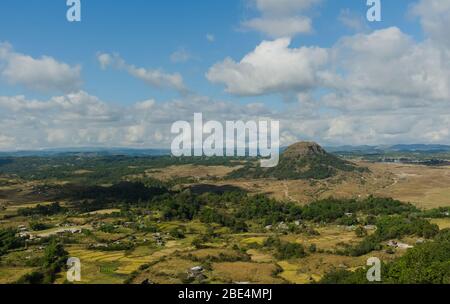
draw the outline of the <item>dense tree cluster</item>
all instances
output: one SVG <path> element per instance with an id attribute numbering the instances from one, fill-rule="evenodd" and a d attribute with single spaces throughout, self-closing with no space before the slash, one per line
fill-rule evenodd
<path id="1" fill-rule="evenodd" d="M 23 239 L 16 236 L 17 232 L 16 230 L 12 229 L 0 229 L 0 256 L 4 255 L 5 254 L 10 250 L 20 248 L 24 246 L 24 241 Z"/>
<path id="2" fill-rule="evenodd" d="M 354 246 L 350 246 L 340 253 L 352 256 L 361 256 L 375 250 L 380 250 L 382 247 L 381 242 L 393 239 L 397 239 L 406 236 L 414 235 L 420 237 L 431 239 L 439 233 L 439 228 L 437 225 L 433 224 L 426 220 L 419 218 L 411 217 L 413 218 L 398 215 L 394 216 L 382 216 L 377 221 L 377 231 L 373 234 L 364 238 L 361 242 Z"/>
<path id="3" fill-rule="evenodd" d="M 263 225 L 275 224 L 283 221 L 286 222 L 298 220 L 302 213 L 302 208 L 292 203 L 281 203 L 264 195 L 257 195 L 255 196 L 248 196 L 244 198 L 235 215 L 237 218 L 241 218 L 245 220 L 256 220 L 262 222 Z"/>
<path id="4" fill-rule="evenodd" d="M 188 192 L 184 192 L 177 195 L 166 195 L 161 198 L 158 203 L 161 207 L 163 214 L 164 219 L 168 220 L 172 220 L 176 219 L 181 220 L 192 220 L 198 213 L 201 207 L 201 204 L 197 198 Z"/>
<path id="5" fill-rule="evenodd" d="M 213 208 L 207 208 L 203 208 L 199 216 L 200 220 L 204 223 L 210 224 L 212 223 L 216 223 L 222 226 L 231 228 L 233 232 L 244 232 L 248 231 L 248 227 L 243 219 L 236 218 L 222 211 L 217 210 Z"/>
<path id="6" fill-rule="evenodd" d="M 185 165 L 190 164 L 208 166 L 237 166 L 239 160 L 244 161 L 244 159 L 237 158 L 217 157 L 185 157 L 157 156 L 136 156 L 114 155 L 99 155 L 94 153 L 64 154 L 50 156 L 34 157 L 16 157 L 0 158 L 0 173 L 14 175 L 27 180 L 46 180 L 53 179 L 70 181 L 74 183 L 91 184 L 98 184 L 117 183 L 123 180 L 124 176 L 129 176 L 142 174 L 151 169 L 159 169 L 177 165 Z M 75 174 L 75 172 L 80 170 L 85 173 L 81 174 Z"/>
<path id="7" fill-rule="evenodd" d="M 407 251 L 405 255 L 390 263 L 382 264 L 382 283 L 393 284 L 450 284 L 450 230 L 447 229 L 440 232 L 433 241 L 422 243 Z M 367 269 L 362 268 L 356 271 L 340 270 L 335 270 L 328 273 L 323 277 L 320 283 L 327 284 L 368 284 L 366 277 Z"/>
<path id="8" fill-rule="evenodd" d="M 37 205 L 36 207 L 30 208 L 23 208 L 18 210 L 18 214 L 22 216 L 35 216 L 33 215 L 49 216 L 53 215 L 58 214 L 65 211 L 66 209 L 62 207 L 61 207 L 60 203 L 56 202 L 55 203 L 48 205 Z"/>
<path id="9" fill-rule="evenodd" d="M 279 164 L 273 168 L 261 168 L 258 164 L 250 162 L 243 167 L 230 173 L 228 177 L 232 179 L 241 178 L 273 178 L 281 180 L 290 180 L 309 179 L 322 180 L 334 176 L 338 171 L 351 172 L 365 172 L 369 169 L 359 167 L 351 163 L 330 154 L 325 153 L 323 154 L 319 154 L 296 158 L 281 156 Z"/>
<path id="10" fill-rule="evenodd" d="M 379 198 L 371 196 L 366 199 L 361 200 L 351 199 L 353 200 L 337 199 L 331 198 L 314 202 L 306 206 L 302 210 L 302 218 L 318 222 L 331 223 L 345 216 L 350 213 L 355 214 L 359 212 L 366 215 L 375 216 L 383 215 L 404 214 L 418 213 L 420 212 L 417 208 L 410 204 L 406 204 L 399 201 L 388 198 Z"/>
<path id="11" fill-rule="evenodd" d="M 20 284 L 50 284 L 54 282 L 58 273 L 65 268 L 68 257 L 68 252 L 64 248 L 62 244 L 55 239 L 51 239 L 49 243 L 45 249 L 44 255 L 41 264 L 42 266 L 37 270 L 20 278 L 17 283 Z"/>
<path id="12" fill-rule="evenodd" d="M 264 243 L 264 248 L 273 248 L 275 251 L 275 257 L 280 260 L 286 260 L 298 258 L 302 258 L 306 256 L 306 251 L 303 245 L 298 243 L 284 242 L 279 239 L 280 238 L 274 237 L 269 237 Z"/>

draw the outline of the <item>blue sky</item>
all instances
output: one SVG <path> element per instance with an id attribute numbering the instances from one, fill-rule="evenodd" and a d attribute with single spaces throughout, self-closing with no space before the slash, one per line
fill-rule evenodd
<path id="1" fill-rule="evenodd" d="M 117 52 L 128 62 L 143 67 L 159 68 L 169 72 L 180 72 L 186 80 L 187 85 L 199 93 L 219 98 L 233 99 L 237 102 L 254 102 L 260 100 L 267 102 L 280 97 L 237 98 L 223 93 L 222 87 L 210 84 L 204 76 L 210 66 L 228 56 L 237 59 L 251 51 L 265 37 L 261 33 L 242 30 L 240 23 L 244 20 L 258 14 L 252 4 L 244 0 L 210 1 L 204 0 L 188 1 L 182 0 L 152 1 L 143 0 L 121 1 L 82 1 L 82 23 L 69 23 L 66 19 L 67 7 L 64 0 L 52 1 L 28 0 L 5 0 L 1 2 L 0 19 L 0 41 L 9 41 L 16 51 L 37 57 L 48 54 L 62 61 L 72 64 L 80 64 L 83 68 L 84 89 L 101 98 L 119 103 L 131 103 L 151 97 L 166 99 L 173 97 L 175 93 L 151 88 L 142 83 L 119 72 L 100 70 L 95 56 L 97 52 Z M 338 20 L 341 10 L 348 9 L 364 18 L 368 7 L 364 0 L 344 0 L 342 1 L 326 1 L 310 11 L 314 19 L 314 33 L 300 36 L 295 38 L 293 45 L 317 45 L 323 47 L 331 47 L 341 36 L 353 32 Z M 372 29 L 395 25 L 420 40 L 420 28 L 416 19 L 407 17 L 407 8 L 413 1 L 383 1 L 383 22 L 368 24 Z M 178 50 L 185 50 L 191 57 L 188 62 L 176 63 L 171 62 L 170 55 Z M 1 90 L 10 94 L 26 94 L 30 96 L 40 96 L 21 87 L 14 87 L 2 85 Z M 215 40 L 212 44 L 204 37 L 208 34 L 214 35 Z"/>
<path id="2" fill-rule="evenodd" d="M 20 139 L 31 126 L 23 122 L 0 134 L 0 149 L 10 149 L 86 145 L 166 146 L 171 139 L 159 121 L 161 117 L 149 116 L 153 124 L 143 127 L 142 117 L 136 118 L 130 109 L 141 102 L 150 100 L 160 106 L 151 110 L 176 112 L 177 101 L 186 106 L 186 115 L 211 107 L 211 117 L 221 117 L 226 108 L 231 119 L 238 112 L 244 119 L 259 116 L 281 119 L 285 129 L 284 141 L 313 140 L 326 144 L 379 144 L 417 141 L 435 143 L 450 143 L 446 117 L 441 116 L 448 102 L 449 79 L 442 63 L 419 57 L 440 52 L 447 57 L 449 45 L 443 33 L 448 24 L 449 0 L 382 0 L 382 22 L 369 23 L 365 18 L 367 9 L 366 0 L 209 0 L 159 0 L 105 1 L 82 0 L 82 22 L 70 23 L 66 20 L 66 0 L 2 0 L 0 6 L 0 55 L 3 47 L 6 56 L 0 59 L 0 96 L 11 111 L 18 96 L 23 96 L 20 118 L 38 125 L 35 136 L 43 138 L 35 141 Z M 66 98 L 72 103 L 79 98 L 91 107 L 95 104 L 109 114 L 110 125 L 97 121 L 106 117 L 92 117 L 88 130 L 98 128 L 94 133 L 78 132 L 75 121 L 70 130 L 65 128 L 66 122 L 54 119 L 60 112 L 30 112 L 34 101 L 62 106 L 62 111 L 68 111 L 56 97 Z M 410 129 L 416 125 L 419 113 L 427 113 L 420 128 L 428 132 L 420 137 Z M 80 83 L 70 86 L 65 80 L 51 79 L 57 71 Z M 37 69 L 24 71 L 19 62 L 31 57 Z M 4 112 L 1 123 L 17 120 L 18 112 Z M 156 138 L 145 140 L 126 135 L 127 128 L 143 137 L 152 133 Z M 172 81 L 175 76 L 190 93 L 181 92 Z M 102 68 L 99 59 L 100 54 L 107 55 L 108 63 Z M 45 64 L 44 56 L 52 58 L 55 70 Z M 146 72 L 152 80 L 145 82 L 138 72 Z M 357 120 L 363 116 L 374 125 L 368 126 Z M 154 72 L 158 72 L 162 84 L 155 85 Z M 287 20 L 294 20 L 294 29 L 289 32 Z M 42 73 L 42 78 L 29 76 L 25 73 Z M 51 89 L 41 89 L 50 78 Z M 382 71 L 379 66 L 386 62 L 389 67 Z M 362 72 L 366 59 L 369 64 L 368 69 Z M 111 129 L 110 138 L 103 133 Z M 119 112 L 128 113 L 126 117 L 119 116 Z M 63 113 L 70 118 L 74 113 Z M 120 139 L 114 133 L 129 139 Z"/>

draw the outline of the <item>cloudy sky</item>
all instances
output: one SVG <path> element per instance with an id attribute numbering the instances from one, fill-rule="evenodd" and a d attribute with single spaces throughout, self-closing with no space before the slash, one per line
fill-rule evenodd
<path id="1" fill-rule="evenodd" d="M 0 150 L 13 150 L 64 147 L 112 147 L 167 148 L 172 140 L 169 127 L 177 120 L 192 120 L 194 112 L 202 112 L 206 120 L 230 120 L 275 119 L 280 121 L 282 145 L 301 140 L 313 140 L 325 145 L 360 144 L 431 143 L 450 144 L 450 36 L 447 31 L 450 27 L 450 0 L 382 0 L 382 22 L 369 23 L 366 18 L 366 0 L 192 0 L 82 1 L 82 23 L 69 23 L 66 19 L 66 0 L 3 0 L 0 4 Z"/>

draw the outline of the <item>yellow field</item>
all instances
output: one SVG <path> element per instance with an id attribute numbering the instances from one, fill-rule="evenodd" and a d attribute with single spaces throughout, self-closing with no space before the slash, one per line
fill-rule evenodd
<path id="1" fill-rule="evenodd" d="M 253 249 L 251 249 L 247 251 L 247 254 L 250 255 L 251 259 L 253 262 L 262 263 L 266 263 L 274 261 L 274 259 L 272 256 L 272 255 Z"/>
<path id="2" fill-rule="evenodd" d="M 217 263 L 213 264 L 213 280 L 219 282 L 245 282 L 263 284 L 277 284 L 284 283 L 282 279 L 274 277 L 273 274 L 276 272 L 277 268 L 276 264 L 266 263 L 235 262 L 225 262 L 223 263 Z"/>
<path id="3" fill-rule="evenodd" d="M 383 189 L 376 191 L 375 194 L 392 197 L 404 201 L 413 203 L 417 206 L 422 208 L 429 209 L 446 206 L 450 206 L 450 167 L 433 167 L 410 165 L 386 164 L 381 165 L 377 164 L 371 167 L 371 169 L 378 170 L 382 170 L 392 172 L 394 181 L 391 185 Z"/>
<path id="4" fill-rule="evenodd" d="M 18 280 L 20 277 L 33 271 L 33 268 L 21 267 L 9 267 L 3 266 L 5 267 L 0 267 L 0 284 L 10 284 Z"/>
<path id="5" fill-rule="evenodd" d="M 207 248 L 209 249 L 202 249 L 190 252 L 188 253 L 192 256 L 197 259 L 204 260 L 202 259 L 215 258 L 219 258 L 223 257 L 232 258 L 238 258 L 239 256 L 237 252 L 233 250 L 229 249 L 211 248 Z"/>
<path id="6" fill-rule="evenodd" d="M 240 167 L 234 167 L 234 168 L 223 166 L 208 166 L 186 165 L 180 165 L 178 166 L 172 166 L 165 168 L 162 170 L 150 170 L 146 172 L 145 176 L 150 176 L 162 180 L 168 180 L 174 178 L 193 178 L 197 180 L 206 178 L 211 177 L 223 177 Z"/>
<path id="7" fill-rule="evenodd" d="M 445 229 L 449 229 L 450 227 L 450 219 L 448 218 L 444 218 L 442 219 L 435 219 L 431 220 L 431 222 L 438 225 L 441 230 Z"/>
<path id="8" fill-rule="evenodd" d="M 118 209 L 105 209 L 103 210 L 95 211 L 85 214 L 88 215 L 107 215 L 120 212 L 122 210 Z"/>
<path id="9" fill-rule="evenodd" d="M 116 252 L 111 252 L 88 250 L 81 246 L 73 246 L 67 248 L 69 256 L 79 258 L 82 264 L 82 283 L 92 284 L 101 282 L 106 284 L 115 283 L 122 283 L 130 274 L 139 269 L 142 265 L 157 261 L 160 259 L 171 255 L 178 250 L 189 248 L 181 241 L 169 241 L 164 249 L 157 250 L 150 247 L 142 246 L 135 249 L 132 253 L 128 254 L 124 251 Z M 106 272 L 102 271 L 102 267 L 106 267 L 114 262 L 114 269 Z"/>

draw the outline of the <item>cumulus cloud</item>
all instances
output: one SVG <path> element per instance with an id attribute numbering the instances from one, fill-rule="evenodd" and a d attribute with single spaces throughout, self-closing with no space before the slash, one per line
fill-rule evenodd
<path id="1" fill-rule="evenodd" d="M 117 54 L 101 53 L 97 53 L 97 59 L 100 65 L 104 69 L 110 67 L 121 70 L 125 70 L 132 76 L 144 82 L 152 87 L 162 89 L 164 88 L 173 89 L 181 93 L 186 93 L 188 90 L 184 83 L 183 77 L 178 73 L 167 73 L 161 70 L 155 69 L 148 69 L 129 64 L 118 55 Z"/>
<path id="2" fill-rule="evenodd" d="M 419 142 L 426 143 L 450 143 L 450 104 L 433 105 L 425 108 L 404 108 L 376 111 L 353 110 L 340 112 L 324 111 L 322 107 L 316 107 L 311 110 L 291 103 L 287 109 L 280 111 L 270 110 L 260 103 L 242 104 L 216 100 L 202 96 L 192 96 L 161 102 L 152 99 L 141 101 L 125 107 L 106 102 L 85 92 L 81 91 L 76 93 L 53 97 L 47 100 L 38 100 L 28 99 L 22 96 L 0 97 L 0 150 L 32 149 L 58 147 L 107 147 L 168 148 L 173 138 L 169 128 L 175 121 L 182 120 L 192 121 L 194 112 L 202 111 L 205 120 L 217 120 L 223 122 L 227 120 L 242 120 L 275 119 L 281 122 L 281 144 L 287 145 L 299 140 L 314 140 L 326 145 L 355 144 L 386 144 Z M 303 103 L 316 102 L 321 103 L 323 98 L 299 94 Z"/>
<path id="3" fill-rule="evenodd" d="M 176 99 L 164 102 L 149 99 L 126 106 L 114 105 L 82 91 L 42 100 L 30 99 L 24 96 L 0 96 L 0 150 L 14 149 L 85 146 L 169 147 L 173 137 L 170 133 L 170 125 L 177 120 L 191 120 L 195 111 L 202 111 L 205 120 L 243 120 L 272 118 L 281 121 L 281 145 L 287 145 L 299 140 L 314 140 L 326 145 L 355 144 L 436 143 L 450 144 L 450 44 L 447 36 L 449 1 L 419 0 L 410 10 L 419 18 L 427 38 L 419 42 L 395 26 L 371 32 L 363 30 L 350 12 L 341 14 L 340 21 L 359 33 L 343 37 L 328 48 L 309 46 L 292 46 L 290 38 L 279 38 L 309 31 L 305 25 L 284 26 L 290 20 L 309 20 L 304 13 L 319 2 L 314 0 L 252 0 L 260 15 L 243 23 L 248 27 L 261 31 L 275 39 L 261 42 L 258 46 L 240 59 L 227 58 L 213 65 L 206 74 L 209 81 L 222 85 L 231 94 L 242 96 L 257 96 L 271 94 L 296 96 L 299 101 L 283 104 L 284 110 L 272 111 L 259 102 L 243 104 L 217 100 L 202 96 L 182 95 Z M 153 69 L 143 69 L 127 63 L 118 55 L 102 53 L 97 56 L 101 67 L 122 70 L 156 88 L 168 88 L 182 92 L 186 89 L 181 75 Z M 9 45 L 0 47 L 1 74 L 8 65 L 8 57 L 15 53 Z"/>
<path id="4" fill-rule="evenodd" d="M 224 84 L 228 93 L 239 95 L 262 95 L 274 93 L 285 94 L 290 91 L 299 92 L 306 92 L 317 89 L 325 89 L 332 92 L 326 98 L 327 104 L 337 107 L 367 109 L 418 106 L 426 105 L 430 103 L 447 101 L 450 97 L 450 55 L 429 40 L 418 43 L 395 26 L 365 34 L 357 34 L 341 38 L 334 46 L 328 49 L 313 47 L 304 47 L 296 48 L 290 47 L 290 40 L 285 38 L 262 42 L 256 49 L 245 56 L 239 63 L 229 58 L 212 66 L 207 74 L 207 78 L 214 83 Z"/>
<path id="5" fill-rule="evenodd" d="M 264 95 L 276 93 L 283 95 L 291 91 L 298 96 L 298 103 L 285 104 L 286 111 L 276 114 L 282 125 L 282 141 L 290 143 L 299 140 L 315 140 L 328 145 L 351 144 L 387 144 L 420 142 L 425 143 L 441 143 L 450 144 L 450 63 L 450 51 L 443 38 L 430 32 L 428 37 L 421 42 L 406 34 L 396 27 L 390 27 L 384 29 L 342 37 L 330 48 L 301 47 L 297 48 L 290 46 L 289 39 L 279 39 L 263 42 L 254 50 L 237 62 L 229 58 L 212 66 L 207 74 L 207 78 L 212 82 L 225 85 L 226 91 L 236 95 Z"/>
<path id="6" fill-rule="evenodd" d="M 168 148 L 174 137 L 171 133 L 171 125 L 175 122 L 181 120 L 192 121 L 195 112 L 202 111 L 205 120 L 218 120 L 224 122 L 228 120 L 241 120 L 255 119 L 262 116 L 269 116 L 273 113 L 260 104 L 238 105 L 230 102 L 213 100 L 207 97 L 199 96 L 190 96 L 159 103 L 152 99 L 141 101 L 125 107 L 106 102 L 83 91 L 54 97 L 47 100 L 38 100 L 28 99 L 23 96 L 0 96 L 0 150 L 77 147 L 107 147 Z"/>
<path id="7" fill-rule="evenodd" d="M 255 30 L 263 33 L 273 38 L 286 37 L 292 37 L 301 34 L 312 32 L 312 20 L 304 14 L 306 10 L 319 3 L 322 0 L 252 0 L 250 1 L 260 13 L 262 16 L 248 20 L 242 21 L 242 26 L 247 29 Z"/>
<path id="8" fill-rule="evenodd" d="M 282 38 L 272 41 L 264 41 L 252 52 L 246 55 L 240 62 L 236 62 L 229 57 L 222 62 L 218 63 L 211 67 L 207 74 L 207 78 L 214 83 L 225 84 L 227 92 L 238 95 L 259 95 L 298 90 L 307 90 L 316 86 L 318 81 L 318 71 L 328 62 L 328 52 L 322 48 L 311 47 L 289 48 L 291 42 L 289 38 Z"/>
<path id="9" fill-rule="evenodd" d="M 450 35 L 448 34 L 448 30 L 450 27 L 450 1 L 444 0 L 421 0 L 412 6 L 411 11 L 412 14 L 419 17 L 423 29 L 429 38 L 438 43 L 450 46 Z"/>
<path id="10" fill-rule="evenodd" d="M 30 89 L 43 92 L 70 92 L 79 89 L 82 83 L 81 76 L 81 69 L 80 65 L 74 66 L 58 61 L 52 57 L 46 56 L 39 58 L 34 58 L 28 55 L 22 54 L 14 51 L 13 47 L 7 43 L 0 43 L 0 74 L 2 78 L 12 85 L 21 85 Z"/>
<path id="11" fill-rule="evenodd" d="M 439 111 L 413 111 L 404 110 L 384 112 L 358 112 L 318 114 L 317 116 L 301 116 L 299 109 L 291 111 L 280 116 L 282 129 L 284 136 L 283 145 L 289 144 L 301 140 L 317 141 L 325 145 L 369 145 L 409 143 L 431 143 L 450 144 L 450 115 L 448 114 L 449 106 Z"/>
<path id="12" fill-rule="evenodd" d="M 332 49 L 334 66 L 335 70 L 330 73 L 325 86 L 335 90 L 334 94 L 339 97 L 334 101 L 348 109 L 352 106 L 361 109 L 371 110 L 375 107 L 387 109 L 428 106 L 449 101 L 450 97 L 450 57 L 438 47 L 428 41 L 417 43 L 412 38 L 401 32 L 398 28 L 393 27 L 366 34 L 361 34 L 341 39 Z"/>

